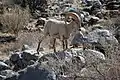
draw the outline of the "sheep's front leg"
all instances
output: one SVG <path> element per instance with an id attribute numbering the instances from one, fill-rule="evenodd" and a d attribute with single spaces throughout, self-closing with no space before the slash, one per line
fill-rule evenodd
<path id="1" fill-rule="evenodd" d="M 64 38 L 62 41 L 63 51 L 65 48 Z"/>
<path id="2" fill-rule="evenodd" d="M 46 36 L 44 36 L 39 40 L 37 48 L 37 53 L 39 53 L 39 50 L 41 42 L 45 39 Z"/>
<path id="3" fill-rule="evenodd" d="M 39 51 L 40 45 L 42 41 L 43 40 L 39 41 L 37 48 L 37 53 L 39 53 Z"/>

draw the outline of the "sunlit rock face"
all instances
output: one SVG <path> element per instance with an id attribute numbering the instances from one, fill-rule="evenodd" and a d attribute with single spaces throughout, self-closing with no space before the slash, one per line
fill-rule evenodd
<path id="1" fill-rule="evenodd" d="M 117 45 L 118 44 L 118 40 L 112 35 L 113 34 L 108 31 L 110 30 L 101 29 L 97 29 L 92 31 L 87 35 L 90 40 L 100 43 L 103 47 L 106 47 L 110 45 Z"/>
<path id="2" fill-rule="evenodd" d="M 105 58 L 104 54 L 98 51 L 93 50 L 89 49 L 84 50 L 82 49 L 76 48 L 78 49 L 71 49 L 71 51 L 74 55 L 78 55 L 84 57 L 85 58 L 85 62 L 89 65 L 90 64 L 95 64 L 93 63 L 98 64 L 104 61 L 105 59 Z"/>

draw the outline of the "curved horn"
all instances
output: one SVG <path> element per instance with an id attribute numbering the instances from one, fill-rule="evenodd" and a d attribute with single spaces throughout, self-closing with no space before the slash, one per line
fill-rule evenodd
<path id="1" fill-rule="evenodd" d="M 77 13 L 73 12 L 67 12 L 66 15 L 66 17 L 70 16 L 76 21 L 79 26 L 80 28 L 81 26 L 81 19 L 79 15 Z"/>

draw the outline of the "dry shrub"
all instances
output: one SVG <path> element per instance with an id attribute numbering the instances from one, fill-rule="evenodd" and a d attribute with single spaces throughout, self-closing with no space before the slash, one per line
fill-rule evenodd
<path id="1" fill-rule="evenodd" d="M 113 67 L 109 68 L 107 74 L 106 78 L 107 76 L 107 80 L 120 80 L 120 70 L 119 66 L 115 67 L 114 65 Z"/>
<path id="2" fill-rule="evenodd" d="M 115 18 L 109 18 L 109 19 L 104 21 L 102 24 L 104 26 L 108 26 L 109 27 L 114 25 L 115 24 L 119 24 L 120 25 L 119 21 L 120 23 L 120 16 L 119 16 Z"/>
<path id="3" fill-rule="evenodd" d="M 3 25 L 5 30 L 6 29 L 7 29 L 6 32 L 8 32 L 16 34 L 25 27 L 23 26 L 26 25 L 28 22 L 30 18 L 30 15 L 28 9 L 19 9 L 21 8 L 17 6 L 9 12 L 6 12 L 2 15 L 0 15 L 0 21 Z"/>

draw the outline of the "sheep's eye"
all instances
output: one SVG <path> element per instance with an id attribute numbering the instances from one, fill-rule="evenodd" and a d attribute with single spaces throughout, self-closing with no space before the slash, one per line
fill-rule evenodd
<path id="1" fill-rule="evenodd" d="M 72 18 L 71 18 L 74 22 L 76 20 Z"/>

